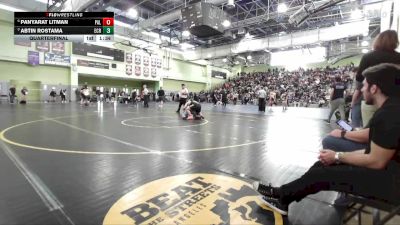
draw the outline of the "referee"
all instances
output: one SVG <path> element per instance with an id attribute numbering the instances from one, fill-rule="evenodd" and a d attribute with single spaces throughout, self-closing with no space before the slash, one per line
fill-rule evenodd
<path id="1" fill-rule="evenodd" d="M 179 106 L 176 112 L 179 113 L 182 105 L 185 105 L 186 102 L 188 97 L 189 92 L 185 85 L 186 84 L 181 84 L 182 88 L 179 93 Z"/>

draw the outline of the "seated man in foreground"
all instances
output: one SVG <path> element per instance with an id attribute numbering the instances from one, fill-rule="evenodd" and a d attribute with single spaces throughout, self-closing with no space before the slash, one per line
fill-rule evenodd
<path id="1" fill-rule="evenodd" d="M 189 120 L 198 119 L 204 119 L 204 118 L 201 112 L 201 104 L 198 102 L 191 99 L 185 103 L 183 110 L 184 108 L 184 114 L 183 119 Z"/>
<path id="2" fill-rule="evenodd" d="M 262 195 L 262 201 L 270 207 L 283 215 L 288 215 L 288 205 L 294 201 L 300 201 L 305 197 L 323 190 L 329 190 L 345 192 L 363 196 L 369 198 L 378 199 L 394 203 L 400 203 L 400 116 L 400 67 L 393 64 L 381 64 L 363 71 L 365 77 L 364 84 L 362 91 L 367 104 L 372 104 L 379 108 L 374 115 L 370 122 L 369 137 L 370 140 L 365 150 L 360 150 L 352 152 L 335 152 L 328 149 L 324 149 L 320 152 L 319 159 L 302 177 L 280 187 L 273 187 L 264 185 L 257 182 L 253 184 L 254 188 Z"/>

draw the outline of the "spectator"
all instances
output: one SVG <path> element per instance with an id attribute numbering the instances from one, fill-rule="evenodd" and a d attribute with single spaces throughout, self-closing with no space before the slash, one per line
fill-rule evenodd
<path id="1" fill-rule="evenodd" d="M 10 103 L 13 104 L 14 102 L 14 100 L 16 96 L 16 89 L 14 85 L 10 87 L 9 91 Z"/>
<path id="2" fill-rule="evenodd" d="M 24 86 L 21 90 L 21 99 L 20 104 L 26 104 L 27 102 L 28 89 Z"/>
<path id="3" fill-rule="evenodd" d="M 52 87 L 52 89 L 49 95 L 50 95 L 50 102 L 55 102 L 56 100 L 56 94 L 57 96 L 56 92 L 55 87 Z"/>
<path id="4" fill-rule="evenodd" d="M 378 199 L 386 201 L 390 203 L 399 204 L 400 200 L 400 183 L 398 182 L 400 171 L 400 118 L 398 115 L 400 112 L 400 86 L 397 81 L 400 81 L 400 67 L 393 64 L 380 64 L 364 71 L 363 74 L 366 78 L 363 82 L 363 86 L 362 90 L 364 98 L 367 104 L 374 104 L 378 109 L 370 121 L 369 138 L 367 146 L 365 150 L 349 152 L 337 152 L 327 149 L 323 149 L 320 153 L 319 160 L 300 178 L 279 187 L 274 187 L 268 186 L 255 182 L 253 186 L 262 196 L 264 203 L 283 215 L 287 215 L 288 205 L 293 202 L 301 200 L 308 195 L 317 193 L 323 190 L 329 190 L 345 192 L 363 196 L 372 199 Z"/>
<path id="5" fill-rule="evenodd" d="M 60 91 L 61 103 L 66 103 L 66 91 L 68 90 L 64 89 L 61 89 Z"/>
<path id="6" fill-rule="evenodd" d="M 362 57 L 356 77 L 356 90 L 353 95 L 352 105 L 353 105 L 362 97 L 361 94 L 362 83 L 365 77 L 362 74 L 364 70 L 372 66 L 377 65 L 381 63 L 389 63 L 400 64 L 400 53 L 398 53 L 394 50 L 399 46 L 399 41 L 397 32 L 392 30 L 388 30 L 379 34 L 376 38 L 373 45 L 373 51 L 366 54 Z M 365 127 L 376 110 L 373 106 L 369 106 L 365 104 L 365 101 L 362 101 L 361 105 L 362 123 Z"/>
<path id="7" fill-rule="evenodd" d="M 144 101 L 144 108 L 148 108 L 149 106 L 148 101 L 149 103 L 150 98 L 149 91 L 147 88 L 147 85 L 143 85 L 143 89 L 142 93 Z"/>
<path id="8" fill-rule="evenodd" d="M 165 93 L 163 89 L 162 88 L 161 86 L 157 93 L 159 102 L 160 102 L 159 107 L 162 107 L 165 100 Z"/>

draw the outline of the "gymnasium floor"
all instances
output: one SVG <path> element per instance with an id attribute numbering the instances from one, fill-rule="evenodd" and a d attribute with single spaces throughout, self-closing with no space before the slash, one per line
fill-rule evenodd
<path id="1" fill-rule="evenodd" d="M 170 103 L 161 109 L 152 104 L 147 110 L 141 106 L 108 104 L 85 107 L 73 104 L 29 104 L 25 106 L 0 104 L 0 171 L 2 183 L 0 187 L 0 224 L 140 224 L 222 224 L 339 224 L 343 211 L 331 205 L 337 194 L 333 192 L 322 192 L 290 206 L 288 219 L 273 212 L 260 202 L 255 192 L 250 189 L 252 180 L 263 180 L 278 186 L 301 176 L 315 161 L 321 146 L 321 139 L 333 128 L 321 121 L 327 114 L 326 109 L 289 108 L 288 112 L 282 112 L 280 107 L 274 108 L 274 112 L 258 113 L 256 106 L 229 106 L 225 109 L 206 104 L 202 107 L 206 121 L 183 121 L 175 111 L 178 105 Z"/>

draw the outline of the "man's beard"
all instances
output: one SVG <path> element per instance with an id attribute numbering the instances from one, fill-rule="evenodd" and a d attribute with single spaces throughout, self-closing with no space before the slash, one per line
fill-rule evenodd
<path id="1" fill-rule="evenodd" d="M 372 98 L 368 98 L 370 99 L 365 99 L 365 103 L 368 105 L 374 105 L 374 102 Z"/>

